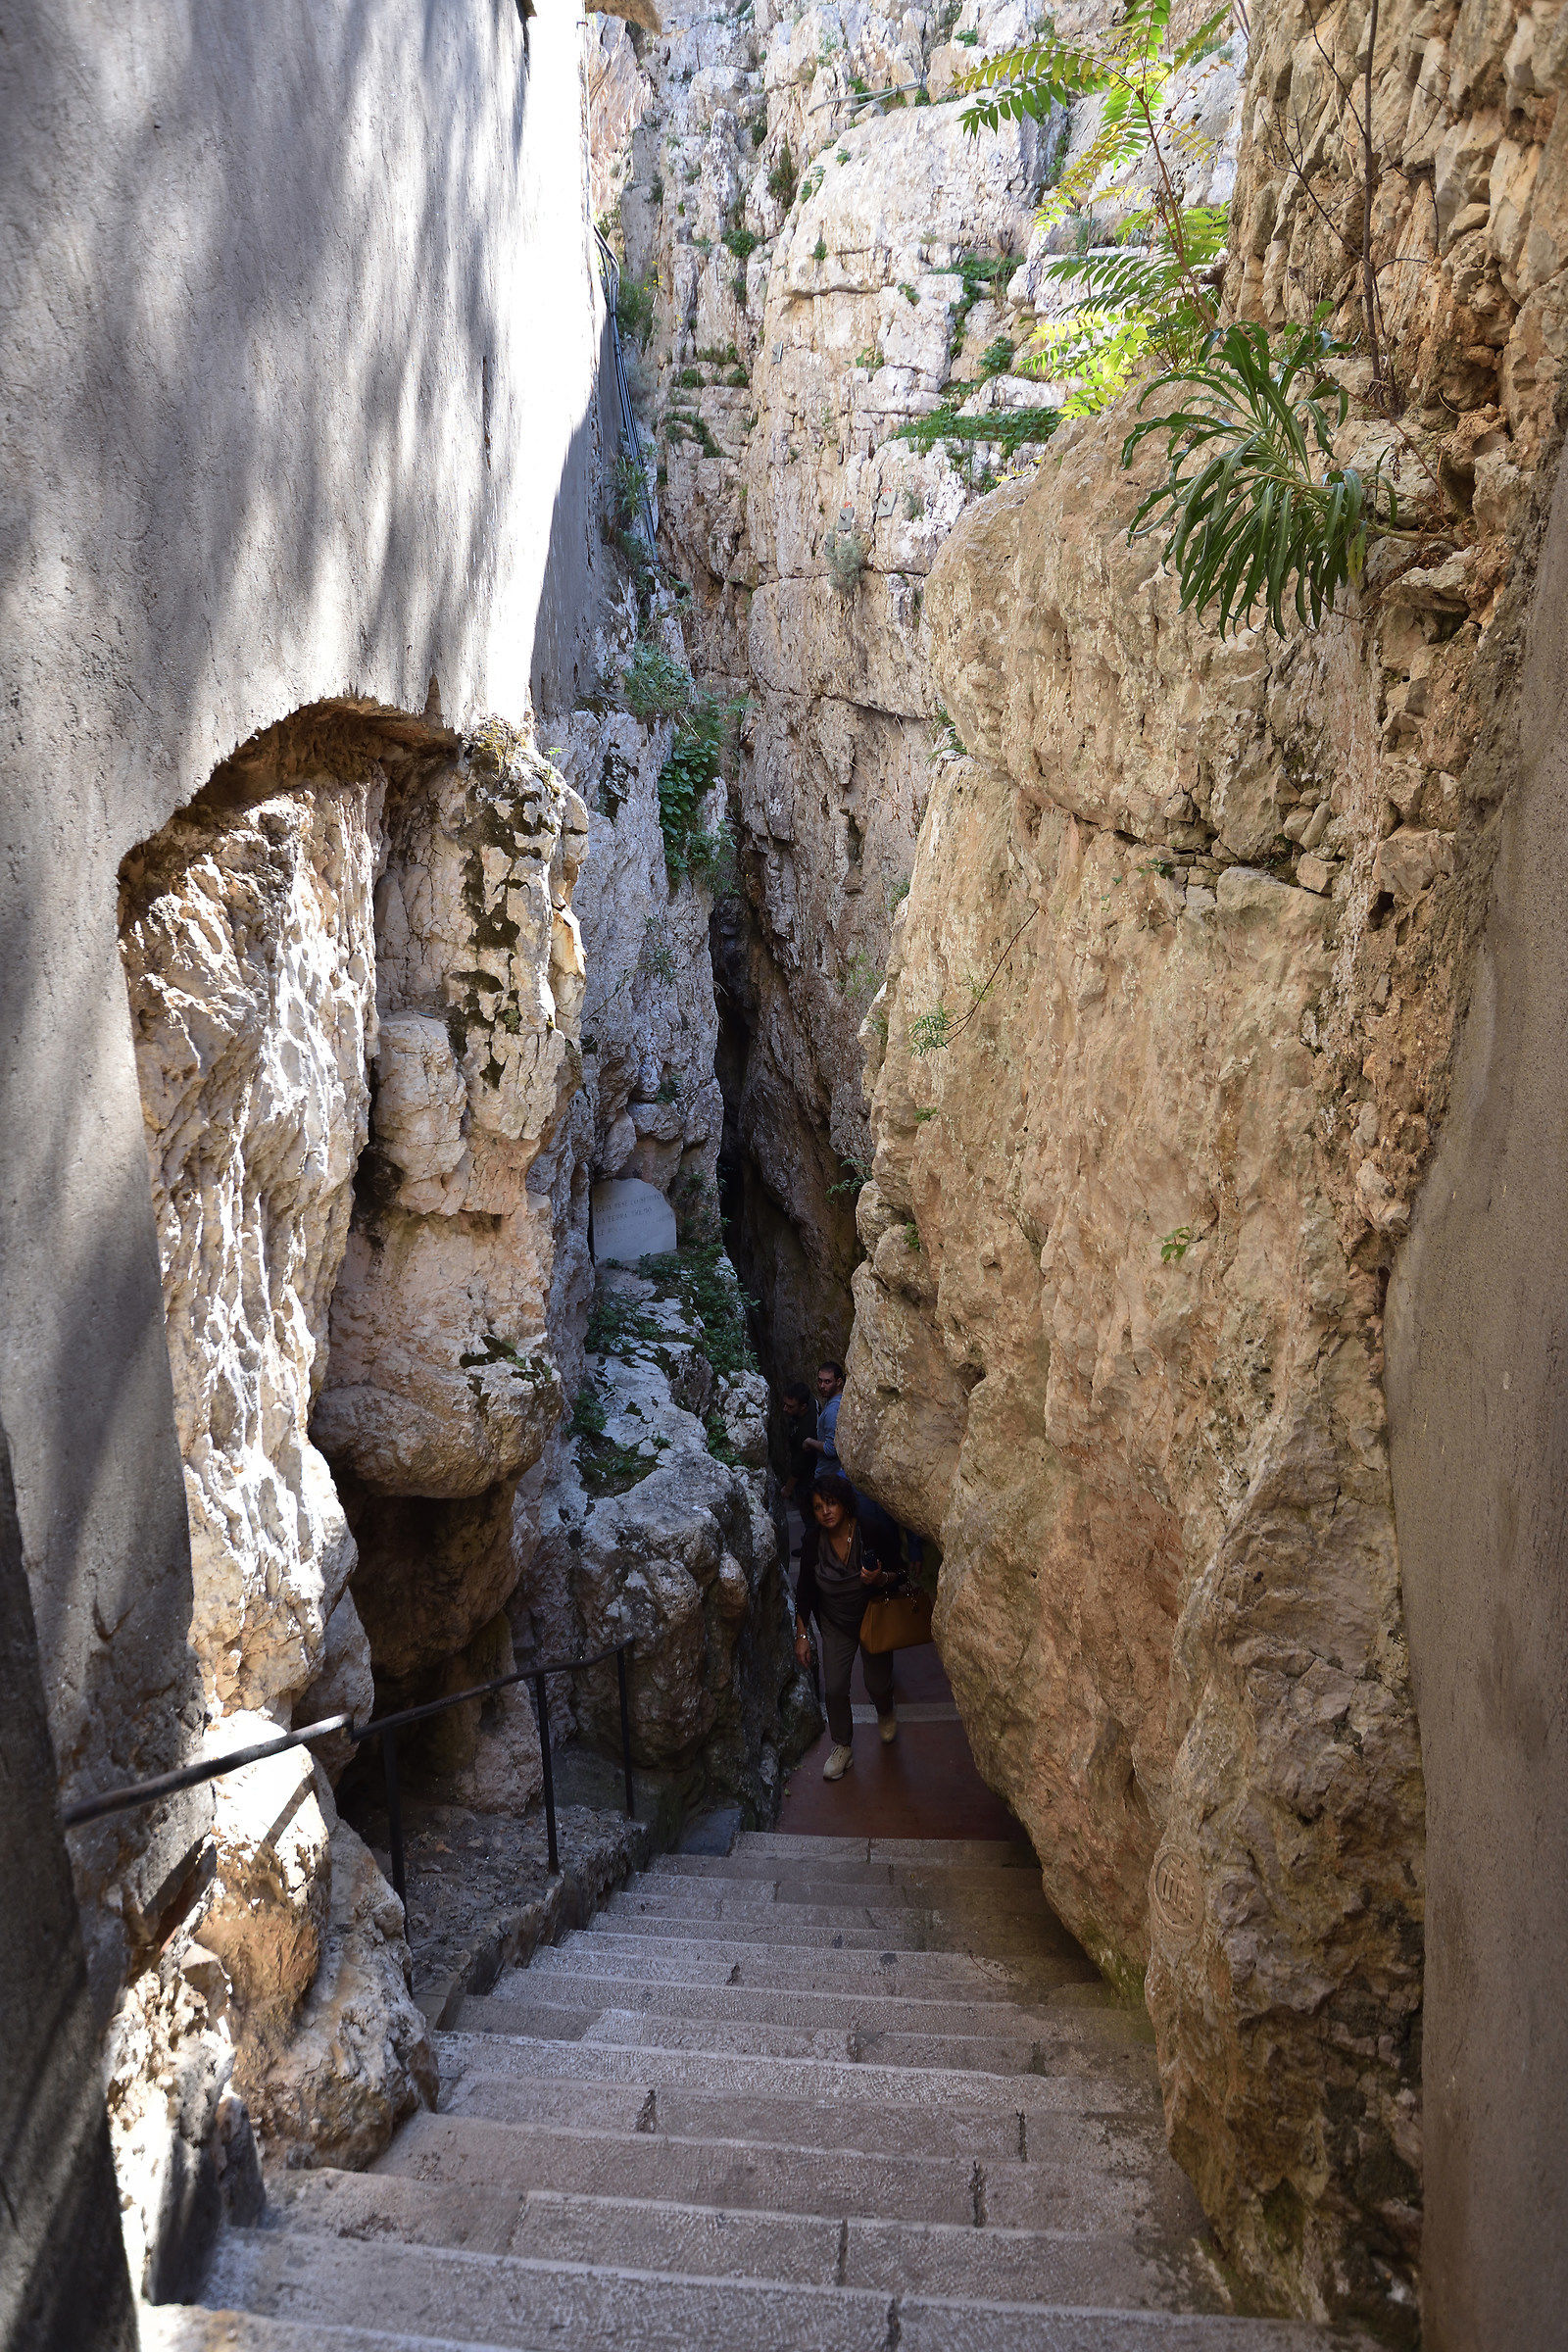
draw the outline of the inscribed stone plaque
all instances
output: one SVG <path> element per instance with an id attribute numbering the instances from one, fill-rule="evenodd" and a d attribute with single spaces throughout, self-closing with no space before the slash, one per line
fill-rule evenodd
<path id="1" fill-rule="evenodd" d="M 676 1223 L 672 1208 L 658 1188 L 638 1178 L 608 1180 L 594 1186 L 591 1197 L 593 1223 L 593 1253 L 596 1262 L 616 1262 L 633 1266 L 645 1254 L 672 1251 L 676 1247 Z"/>

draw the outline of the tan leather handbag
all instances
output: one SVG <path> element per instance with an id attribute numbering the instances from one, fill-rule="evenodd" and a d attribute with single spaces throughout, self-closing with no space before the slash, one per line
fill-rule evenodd
<path id="1" fill-rule="evenodd" d="M 916 1592 L 876 1598 L 868 1603 L 861 1621 L 859 1640 L 861 1647 L 873 1655 L 932 1642 L 933 1599 L 927 1592 Z"/>

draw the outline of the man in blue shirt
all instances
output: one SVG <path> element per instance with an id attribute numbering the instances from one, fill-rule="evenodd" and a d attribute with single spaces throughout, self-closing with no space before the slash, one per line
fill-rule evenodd
<path id="1" fill-rule="evenodd" d="M 816 1378 L 818 1407 L 815 1439 L 804 1440 L 805 1448 L 816 1455 L 815 1474 L 819 1476 L 826 1472 L 839 1473 L 840 1465 L 836 1446 L 836 1428 L 845 1376 L 843 1365 L 829 1359 L 819 1366 Z"/>

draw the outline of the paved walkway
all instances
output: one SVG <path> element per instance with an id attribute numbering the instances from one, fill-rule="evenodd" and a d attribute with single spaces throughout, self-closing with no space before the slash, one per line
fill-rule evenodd
<path id="1" fill-rule="evenodd" d="M 855 1763 L 839 1784 L 825 1784 L 820 1776 L 832 1743 L 826 1734 L 791 1773 L 779 1824 L 781 1833 L 901 1838 L 980 1838 L 1007 1842 L 1023 1836 L 1007 1805 L 986 1786 L 975 1767 L 946 1674 L 934 1644 L 896 1653 L 895 1683 L 901 1728 L 897 1741 L 882 1747 L 858 1662 L 851 1693 L 855 1703 Z"/>

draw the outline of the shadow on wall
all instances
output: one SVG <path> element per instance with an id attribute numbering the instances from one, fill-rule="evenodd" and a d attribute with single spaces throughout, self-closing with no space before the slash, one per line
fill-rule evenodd
<path id="1" fill-rule="evenodd" d="M 514 0 L 351 0 L 273 11 L 166 6 L 113 30 L 89 8 L 46 11 L 24 3 L 0 55 L 0 205 L 18 267 L 7 329 L 8 436 L 0 493 L 0 640 L 7 650 L 6 857 L 0 863 L 8 1312 L 1 1376 L 59 1769 L 74 1791 L 164 1766 L 201 1714 L 186 1645 L 191 1580 L 144 1144 L 115 924 L 116 870 L 237 744 L 300 705 L 342 693 L 417 710 L 437 674 L 452 696 L 522 694 L 541 600 L 566 674 L 570 533 L 590 495 L 592 425 L 564 345 L 577 332 L 586 386 L 597 337 L 587 238 L 551 234 L 550 207 L 578 221 L 576 112 L 528 103 L 577 70 L 576 24 L 521 26 Z M 107 1825 L 76 1851 L 95 1994 L 104 2006 L 123 1966 L 123 1929 L 91 1899 L 147 1835 L 136 1825 Z M 540 318 L 561 324 L 540 366 Z"/>
<path id="2" fill-rule="evenodd" d="M 136 2336 L 79 1930 L 55 1790 L 55 1773 L 5 1436 L 0 1430 L 0 1671 L 6 1695 L 0 1739 L 0 1768 L 6 1791 L 0 1846 L 8 1897 L 0 1917 L 0 2031 L 7 2054 L 0 2090 L 0 2341 L 34 2352 L 77 2352 L 84 2311 L 93 2313 L 92 2343 L 106 2352 L 132 2352 Z"/>

